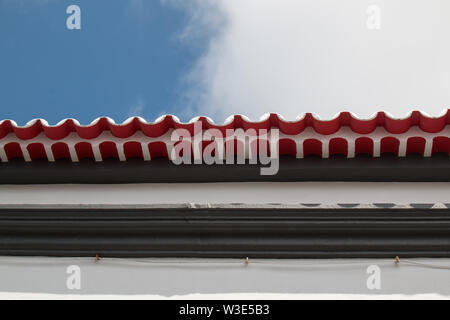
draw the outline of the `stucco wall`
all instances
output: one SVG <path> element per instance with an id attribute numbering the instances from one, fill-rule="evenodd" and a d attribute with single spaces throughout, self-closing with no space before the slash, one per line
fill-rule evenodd
<path id="1" fill-rule="evenodd" d="M 0 258 L 0 292 L 29 293 L 90 294 L 138 294 L 168 296 L 200 293 L 205 294 L 241 293 L 336 294 L 426 294 L 431 293 L 450 296 L 450 269 L 434 269 L 429 267 L 412 265 L 405 261 L 398 265 L 392 260 L 261 260 L 249 261 L 248 265 L 238 260 L 139 260 L 102 260 L 97 262 L 93 259 L 19 258 Z M 367 273 L 367 268 L 375 264 L 380 270 L 381 290 L 370 290 L 367 286 L 367 280 L 371 275 Z M 81 290 L 69 290 L 66 284 L 67 280 L 73 273 L 67 274 L 67 268 L 72 265 L 79 266 Z M 430 263 L 436 266 L 450 266 L 450 260 L 414 260 L 423 263 Z"/>
<path id="2" fill-rule="evenodd" d="M 234 203 L 258 204 L 277 203 L 289 204 L 310 203 L 335 204 L 340 203 L 392 203 L 399 204 L 422 203 L 450 203 L 450 183 L 404 183 L 380 182 L 376 183 L 362 182 L 298 182 L 288 183 L 265 182 L 261 183 L 202 183 L 170 184 L 139 184 L 117 185 L 28 185 L 0 186 L 0 204 L 137 204 L 169 204 L 190 203 L 211 204 Z"/>

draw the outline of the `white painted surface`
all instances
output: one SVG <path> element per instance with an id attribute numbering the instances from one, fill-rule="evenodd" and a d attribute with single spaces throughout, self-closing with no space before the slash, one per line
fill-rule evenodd
<path id="1" fill-rule="evenodd" d="M 106 259 L 95 262 L 95 258 L 12 258 L 0 257 L 0 298 L 11 292 L 13 298 L 25 293 L 87 295 L 140 295 L 149 298 L 178 298 L 193 294 L 201 294 L 207 297 L 217 294 L 240 294 L 244 299 L 247 295 L 264 294 L 305 297 L 318 294 L 335 295 L 409 295 L 426 294 L 450 296 L 450 259 L 414 260 L 422 265 L 415 265 L 403 260 L 398 265 L 392 260 L 254 260 L 250 260 L 247 266 L 243 260 L 156 259 L 138 260 Z M 81 290 L 67 290 L 66 281 L 69 276 L 66 271 L 70 265 L 79 265 L 81 272 Z M 367 268 L 373 264 L 380 268 L 381 290 L 369 290 L 367 286 Z M 228 298 L 239 298 L 233 295 Z"/>
<path id="2" fill-rule="evenodd" d="M 4 185 L 0 186 L 0 205 L 35 204 L 49 205 L 54 204 L 66 204 L 75 205 L 80 204 L 91 205 L 108 204 L 113 205 L 178 204 L 190 203 L 207 204 L 227 204 L 231 203 L 260 204 L 280 203 L 285 204 L 316 203 L 328 204 L 347 203 L 360 203 L 364 204 L 379 203 L 394 203 L 399 204 L 422 203 L 450 203 L 450 183 L 395 183 L 331 182 L 309 182 L 275 183 L 266 182 L 264 183 L 218 183 L 160 184 L 97 185 L 46 185 L 10 186 Z"/>
<path id="3" fill-rule="evenodd" d="M 82 295 L 60 294 L 21 293 L 0 292 L 0 300 L 255 300 L 344 300 L 450 300 L 450 296 L 444 296 L 436 294 L 402 295 L 367 295 L 345 294 L 195 294 L 180 296 L 167 297 L 155 295 Z"/>

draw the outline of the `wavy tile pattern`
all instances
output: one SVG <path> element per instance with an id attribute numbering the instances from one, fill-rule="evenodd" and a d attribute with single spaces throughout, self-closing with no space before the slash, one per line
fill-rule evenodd
<path id="1" fill-rule="evenodd" d="M 202 130 L 218 129 L 225 137 L 223 141 L 212 141 L 208 139 L 192 146 L 193 158 L 200 158 L 203 150 L 211 144 L 222 144 L 224 151 L 220 158 L 232 152 L 244 153 L 248 159 L 259 154 L 258 147 L 242 150 L 238 147 L 230 148 L 230 141 L 236 138 L 226 136 L 226 129 L 279 129 L 280 135 L 279 150 L 281 154 L 290 154 L 299 158 L 314 154 L 325 158 L 335 154 L 341 154 L 350 158 L 362 153 L 369 154 L 375 157 L 387 152 L 394 153 L 401 157 L 411 153 L 419 153 L 426 157 L 438 152 L 450 153 L 450 108 L 436 117 L 431 117 L 419 111 L 413 111 L 404 118 L 395 118 L 384 112 L 379 112 L 367 119 L 361 119 L 349 112 L 343 112 L 329 120 L 323 120 L 311 113 L 302 114 L 294 121 L 288 121 L 274 113 L 265 115 L 258 121 L 251 121 L 243 115 L 236 115 L 229 118 L 222 124 L 217 124 L 207 117 L 197 117 L 186 123 L 180 122 L 177 117 L 170 115 L 162 116 L 152 123 L 138 117 L 131 118 L 120 124 L 116 124 L 112 119 L 105 117 L 99 118 L 88 125 L 81 125 L 76 119 L 66 119 L 53 126 L 41 119 L 32 120 L 25 126 L 18 126 L 14 121 L 4 120 L 0 122 L 0 160 L 6 162 L 14 158 L 22 158 L 28 161 L 45 158 L 50 161 L 66 158 L 76 161 L 86 158 L 102 161 L 107 158 L 117 158 L 123 161 L 132 158 L 139 158 L 147 160 L 158 157 L 171 157 L 172 148 L 180 141 L 172 142 L 171 135 L 174 129 L 186 129 L 193 135 L 197 127 L 200 123 Z"/>

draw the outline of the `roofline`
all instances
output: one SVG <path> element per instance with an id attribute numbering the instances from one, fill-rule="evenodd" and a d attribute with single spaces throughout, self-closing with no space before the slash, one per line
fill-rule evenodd
<path id="1" fill-rule="evenodd" d="M 261 165 L 254 164 L 212 165 L 201 164 L 195 165 L 176 165 L 166 159 L 155 159 L 149 162 L 140 160 L 131 160 L 124 162 L 114 160 L 101 162 L 89 161 L 82 161 L 76 164 L 70 161 L 42 162 L 32 162 L 16 161 L 5 163 L 0 163 L 0 184 L 113 184 L 136 183 L 177 183 L 242 182 L 284 182 L 307 181 L 350 181 L 373 182 L 450 182 L 450 163 L 448 154 L 436 154 L 431 157 L 425 158 L 419 155 L 409 155 L 404 158 L 385 154 L 378 158 L 361 155 L 351 159 L 341 156 L 332 156 L 327 159 L 315 157 L 307 157 L 302 159 L 286 156 L 280 157 L 280 168 L 277 175 L 260 175 Z"/>

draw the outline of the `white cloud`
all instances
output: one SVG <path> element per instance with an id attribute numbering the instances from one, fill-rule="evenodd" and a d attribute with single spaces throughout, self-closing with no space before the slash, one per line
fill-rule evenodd
<path id="1" fill-rule="evenodd" d="M 183 8 L 190 12 L 192 19 L 182 35 L 184 39 L 195 37 L 210 29 L 208 49 L 188 75 L 185 105 L 190 107 L 195 114 L 206 114 L 220 121 L 230 114 L 241 113 L 255 119 L 267 112 L 278 112 L 290 120 L 304 112 L 314 112 L 326 119 L 341 111 L 347 110 L 366 117 L 379 110 L 385 110 L 402 117 L 411 109 L 421 109 L 435 115 L 450 105 L 450 46 L 447 41 L 450 22 L 446 13 L 450 12 L 450 3 L 446 0 L 401 0 L 393 1 L 371 0 L 227 0 L 205 1 L 192 0 Z M 368 30 L 366 9 L 373 4 L 380 5 L 382 16 L 381 31 Z M 169 2 L 180 5 L 180 1 L 169 0 Z"/>
<path id="2" fill-rule="evenodd" d="M 189 19 L 183 31 L 178 35 L 178 39 L 184 41 L 195 41 L 203 38 L 207 38 L 220 33 L 225 26 L 225 19 L 227 18 L 220 0 L 188 0 L 190 1 L 182 0 L 160 0 L 162 4 L 171 6 L 177 9 L 186 11 L 189 15 Z"/>

